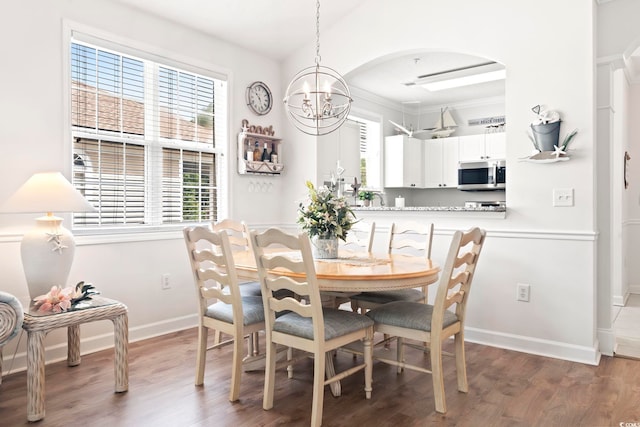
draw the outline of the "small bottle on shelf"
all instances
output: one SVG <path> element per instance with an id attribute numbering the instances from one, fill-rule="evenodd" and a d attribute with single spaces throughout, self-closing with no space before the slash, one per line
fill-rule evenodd
<path id="1" fill-rule="evenodd" d="M 254 151 L 251 145 L 250 141 L 247 140 L 247 146 L 245 156 L 245 160 L 249 161 L 253 161 L 254 155 Z"/>
<path id="2" fill-rule="evenodd" d="M 278 163 L 278 155 L 276 151 L 275 145 L 273 142 L 272 145 L 270 156 L 270 161 L 273 163 Z"/>
<path id="3" fill-rule="evenodd" d="M 261 159 L 261 161 L 265 162 L 269 162 L 270 160 L 267 147 L 268 145 L 265 141 Z"/>
<path id="4" fill-rule="evenodd" d="M 260 161 L 261 159 L 261 155 L 259 147 L 259 143 L 256 139 L 253 155 L 253 160 L 256 161 Z"/>

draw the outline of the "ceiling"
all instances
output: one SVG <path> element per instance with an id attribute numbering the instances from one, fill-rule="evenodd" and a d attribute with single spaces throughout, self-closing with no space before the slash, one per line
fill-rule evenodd
<path id="1" fill-rule="evenodd" d="M 110 0 L 194 29 L 271 58 L 281 60 L 315 39 L 316 8 L 313 0 Z M 426 106 L 435 106 L 479 99 L 504 96 L 504 81 L 438 92 L 429 92 L 417 86 L 408 87 L 403 84 L 412 80 L 418 75 L 428 74 L 483 60 L 462 55 L 439 52 L 401 54 L 372 62 L 348 73 L 345 77 L 350 86 L 362 89 L 398 103 L 418 102 Z M 320 22 L 321 32 L 328 29 L 343 17 L 366 3 L 366 0 L 322 0 L 320 8 Z M 627 60 L 634 81 L 640 81 L 640 47 Z M 415 58 L 421 58 L 416 64 Z"/>
<path id="2" fill-rule="evenodd" d="M 188 27 L 275 59 L 283 59 L 315 38 L 315 4 L 309 0 L 111 0 Z M 437 52 L 400 54 L 375 61 L 364 65 L 344 76 L 350 86 L 370 92 L 397 103 L 418 103 L 425 106 L 438 106 L 475 99 L 504 96 L 504 81 L 496 82 L 437 92 L 429 92 L 418 86 L 405 86 L 418 76 L 478 63 L 487 60 L 466 55 Z M 320 18 L 321 32 L 365 2 L 361 0 L 325 0 L 320 6 Z"/>
<path id="3" fill-rule="evenodd" d="M 316 6 L 312 0 L 138 0 L 110 0 L 118 3 L 125 4 L 145 12 L 194 29 L 272 58 L 283 59 L 305 44 L 315 40 Z M 324 0 L 320 6 L 320 26 L 321 32 L 362 4 L 364 0 Z"/>

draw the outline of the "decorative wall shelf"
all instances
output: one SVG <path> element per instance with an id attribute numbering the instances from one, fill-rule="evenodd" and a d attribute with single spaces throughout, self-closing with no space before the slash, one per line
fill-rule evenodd
<path id="1" fill-rule="evenodd" d="M 544 164 L 549 163 L 564 162 L 570 160 L 570 158 L 567 154 L 563 154 L 557 155 L 555 151 L 544 151 L 528 157 L 520 158 L 519 161 L 534 163 Z"/>
<path id="2" fill-rule="evenodd" d="M 271 131 L 271 127 L 264 129 L 268 132 L 262 133 L 247 132 L 247 122 L 243 120 L 243 131 L 238 134 L 238 174 L 280 175 L 284 169 L 284 164 L 282 160 L 282 140 L 273 136 L 274 132 Z M 248 144 L 254 150 L 256 146 L 256 142 L 261 153 L 266 143 L 269 151 L 275 150 L 278 157 L 278 162 L 247 160 L 246 156 Z"/>

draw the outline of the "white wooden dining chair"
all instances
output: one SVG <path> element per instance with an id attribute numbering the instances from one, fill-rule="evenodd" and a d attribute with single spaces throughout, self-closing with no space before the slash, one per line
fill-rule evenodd
<path id="1" fill-rule="evenodd" d="M 213 231 L 224 231 L 229 237 L 230 246 L 233 253 L 240 252 L 251 251 L 249 239 L 249 232 L 247 224 L 243 221 L 238 221 L 227 218 L 212 224 Z M 241 296 L 261 296 L 260 287 L 259 282 L 243 280 L 239 279 L 239 287 Z M 249 354 L 258 355 L 260 352 L 259 333 L 253 333 L 249 342 Z M 214 344 L 221 344 L 221 330 L 214 330 Z"/>
<path id="2" fill-rule="evenodd" d="M 340 246 L 346 249 L 357 251 L 371 252 L 373 245 L 375 233 L 375 222 L 370 222 L 357 221 L 350 229 L 345 241 L 340 241 Z"/>
<path id="3" fill-rule="evenodd" d="M 213 231 L 225 231 L 228 235 L 231 248 L 233 253 L 240 251 L 251 251 L 249 239 L 249 230 L 247 224 L 243 221 L 238 221 L 227 218 L 218 222 L 213 223 Z M 260 289 L 260 285 L 258 281 L 248 281 L 239 279 L 240 291 L 243 296 L 261 296 Z"/>
<path id="4" fill-rule="evenodd" d="M 183 232 L 193 273 L 197 296 L 199 321 L 195 384 L 201 386 L 204 382 L 206 351 L 233 342 L 233 358 L 229 401 L 239 400 L 241 375 L 243 362 L 249 362 L 252 358 L 244 355 L 244 337 L 265 329 L 264 312 L 261 296 L 241 296 L 237 275 L 228 236 L 225 231 L 214 232 L 209 226 L 195 226 L 185 228 Z M 231 336 L 232 340 L 208 347 L 208 329 L 222 332 Z"/>
<path id="5" fill-rule="evenodd" d="M 411 302 L 392 302 L 370 310 L 366 315 L 375 321 L 375 331 L 398 337 L 396 360 L 376 357 L 379 361 L 398 366 L 400 372 L 405 368 L 432 374 L 436 412 L 446 413 L 443 371 L 442 366 L 442 343 L 453 335 L 454 341 L 458 390 L 467 393 L 468 387 L 464 347 L 464 330 L 466 311 L 471 285 L 481 250 L 485 241 L 486 232 L 479 228 L 473 228 L 465 232 L 458 231 L 454 233 L 446 261 L 442 270 L 434 305 Z M 426 342 L 430 344 L 430 370 L 423 366 L 405 363 L 404 354 L 405 350 L 404 339 Z"/>
<path id="6" fill-rule="evenodd" d="M 431 257 L 431 250 L 434 228 L 433 223 L 422 223 L 410 221 L 404 222 L 392 223 L 389 231 L 387 249 L 389 254 L 394 253 L 405 253 L 417 256 Z M 351 301 L 352 310 L 362 312 L 389 302 L 399 301 L 426 302 L 427 294 L 426 285 L 421 290 L 417 289 L 406 289 L 385 291 L 365 292 L 352 296 Z"/>
<path id="7" fill-rule="evenodd" d="M 266 410 L 273 408 L 275 382 L 276 356 L 276 344 L 314 354 L 314 371 L 311 422 L 311 426 L 320 426 L 322 421 L 324 386 L 364 369 L 365 385 L 365 398 L 370 399 L 372 388 L 372 352 L 373 322 L 370 318 L 351 312 L 322 305 L 308 234 L 294 236 L 273 228 L 260 233 L 254 231 L 250 233 L 262 290 L 266 329 L 266 362 L 263 407 Z M 362 341 L 364 345 L 364 362 L 329 377 L 325 380 L 326 354 L 347 344 Z M 295 293 L 296 298 L 290 297 L 278 298 L 276 292 L 286 290 Z M 268 252 L 269 247 L 286 248 L 275 253 Z"/>

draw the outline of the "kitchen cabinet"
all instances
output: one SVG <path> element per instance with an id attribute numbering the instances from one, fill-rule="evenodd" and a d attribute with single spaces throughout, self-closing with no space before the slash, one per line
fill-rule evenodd
<path id="1" fill-rule="evenodd" d="M 426 140 L 424 148 L 424 188 L 457 188 L 457 178 L 459 150 L 459 137 L 450 137 L 448 138 L 442 138 Z"/>
<path id="2" fill-rule="evenodd" d="M 403 135 L 390 136 L 385 138 L 384 154 L 384 183 L 385 187 L 396 187 L 421 188 L 423 185 L 423 169 L 422 165 L 423 157 L 423 141 Z"/>
<path id="3" fill-rule="evenodd" d="M 506 136 L 505 132 L 499 132 L 495 133 L 489 133 L 474 135 L 459 136 L 459 161 L 471 161 L 491 159 L 506 159 Z"/>

